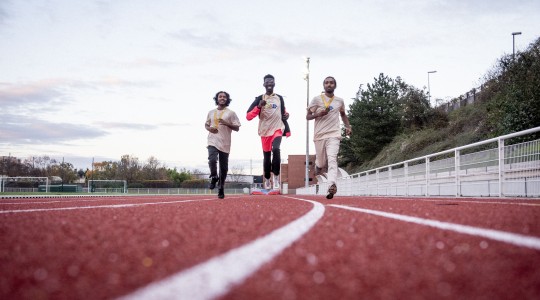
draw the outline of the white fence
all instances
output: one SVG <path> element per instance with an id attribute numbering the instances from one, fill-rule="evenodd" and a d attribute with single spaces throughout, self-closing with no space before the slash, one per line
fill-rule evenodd
<path id="1" fill-rule="evenodd" d="M 6 187 L 7 182 L 23 182 L 32 184 L 37 182 L 38 183 L 45 183 L 44 191 L 49 193 L 49 179 L 46 177 L 14 177 L 0 176 L 0 193 L 3 192 L 35 192 L 39 191 L 39 188 L 28 187 L 22 188 L 17 187 L 13 188 L 14 187 Z"/>
<path id="2" fill-rule="evenodd" d="M 496 197 L 540 197 L 540 139 L 526 142 L 515 142 L 540 131 L 540 126 L 531 129 L 440 152 L 339 178 L 337 183 L 338 189 L 337 195 L 345 196 L 352 195 L 391 196 L 409 196 Z M 295 193 L 305 195 L 326 194 L 328 183 L 322 183 L 305 188 L 298 188 Z"/>

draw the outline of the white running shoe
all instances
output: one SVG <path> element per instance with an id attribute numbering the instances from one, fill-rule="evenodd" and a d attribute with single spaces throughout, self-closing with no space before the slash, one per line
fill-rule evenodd
<path id="1" fill-rule="evenodd" d="M 280 188 L 279 175 L 273 175 L 273 189 L 275 190 L 279 190 Z"/>
<path id="2" fill-rule="evenodd" d="M 264 178 L 263 188 L 269 190 L 271 189 L 271 184 L 270 179 L 268 179 Z"/>

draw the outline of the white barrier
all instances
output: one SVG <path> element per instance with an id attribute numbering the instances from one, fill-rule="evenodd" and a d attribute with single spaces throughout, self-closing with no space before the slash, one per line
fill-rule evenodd
<path id="1" fill-rule="evenodd" d="M 337 195 L 404 196 L 441 196 L 464 197 L 468 196 L 479 197 L 483 196 L 496 197 L 540 197 L 540 140 L 509 144 L 509 140 L 518 137 L 523 137 L 540 131 L 540 126 L 530 129 L 467 145 L 382 167 L 342 177 L 337 180 L 338 191 Z M 328 185 L 325 181 L 319 184 L 296 189 L 296 194 L 305 195 L 326 194 Z"/>

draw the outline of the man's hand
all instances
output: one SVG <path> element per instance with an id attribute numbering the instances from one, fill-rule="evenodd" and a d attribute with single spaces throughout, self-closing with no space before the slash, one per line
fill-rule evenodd
<path id="1" fill-rule="evenodd" d="M 258 107 L 260 108 L 260 109 L 266 105 L 266 100 L 262 99 L 259 101 Z"/>
<path id="2" fill-rule="evenodd" d="M 223 119 L 219 118 L 221 119 L 218 119 L 219 124 L 226 126 L 229 126 L 229 123 Z"/>
<path id="3" fill-rule="evenodd" d="M 284 121 L 288 120 L 289 116 L 289 113 L 288 112 L 284 112 L 286 113 L 282 116 L 282 120 L 286 120 Z"/>
<path id="4" fill-rule="evenodd" d="M 325 108 L 327 109 L 321 110 L 318 114 L 318 116 L 321 117 L 327 115 L 329 111 L 329 108 Z"/>

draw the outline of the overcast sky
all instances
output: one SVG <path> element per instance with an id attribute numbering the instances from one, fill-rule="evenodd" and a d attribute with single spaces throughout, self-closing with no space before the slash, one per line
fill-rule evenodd
<path id="1" fill-rule="evenodd" d="M 229 92 L 233 100 L 229 108 L 237 112 L 242 124 L 239 132 L 234 132 L 229 165 L 257 175 L 262 171 L 262 150 L 257 131 L 258 119 L 247 121 L 244 116 L 254 97 L 264 92 L 263 75 L 272 74 L 276 77 L 275 92 L 284 95 L 293 135 L 282 142 L 282 156 L 285 162 L 289 154 L 305 154 L 307 83 L 303 78 L 306 67 L 304 56 L 311 57 L 309 98 L 321 93 L 323 78 L 331 74 L 338 80 L 336 95 L 344 98 L 347 106 L 351 104 L 360 84 L 365 86 L 381 73 L 394 78 L 399 76 L 407 83 L 427 91 L 429 71 L 438 71 L 429 76 L 432 98 L 447 100 L 458 96 L 479 85 L 483 77 L 501 56 L 512 53 L 512 32 L 523 32 L 515 38 L 516 51 L 523 50 L 540 35 L 540 1 L 459 0 L 455 1 L 412 0 L 408 1 L 312 0 L 239 1 L 89 0 L 0 0 L 0 157 L 9 155 L 23 158 L 46 155 L 71 162 L 78 168 L 90 168 L 92 159 L 118 161 L 125 153 L 137 157 L 142 162 L 153 156 L 169 167 L 207 170 L 206 132 L 204 125 L 207 112 L 215 107 L 213 97 L 220 89 Z M 314 154 L 314 146 L 310 140 L 310 152 Z"/>

